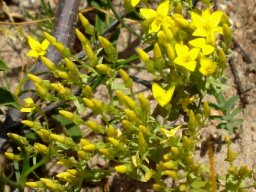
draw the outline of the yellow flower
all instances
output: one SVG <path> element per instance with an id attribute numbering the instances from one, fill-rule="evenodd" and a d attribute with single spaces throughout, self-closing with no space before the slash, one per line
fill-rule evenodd
<path id="1" fill-rule="evenodd" d="M 134 7 L 141 1 L 139 0 L 131 0 L 131 4 L 133 8 Z"/>
<path id="2" fill-rule="evenodd" d="M 27 98 L 23 101 L 25 101 L 24 106 L 24 107 L 19 110 L 22 112 L 30 113 L 31 112 L 36 108 L 34 102 L 32 98 Z"/>
<path id="3" fill-rule="evenodd" d="M 167 91 L 162 88 L 161 86 L 156 83 L 153 83 L 152 88 L 153 95 L 156 100 L 160 105 L 160 106 L 164 107 L 166 105 L 170 102 L 174 92 L 175 88 L 175 86 L 171 86 Z"/>
<path id="4" fill-rule="evenodd" d="M 219 33 L 222 34 L 222 27 L 220 27 L 218 26 L 221 20 L 223 14 L 224 13 L 220 11 L 216 11 L 211 14 L 209 9 L 207 9 L 203 11 L 201 16 L 198 14 L 194 12 L 191 12 L 192 26 L 193 24 L 196 28 L 192 35 L 195 36 L 206 37 L 207 42 L 213 44 L 215 43 L 215 33 Z"/>
<path id="5" fill-rule="evenodd" d="M 164 128 L 160 128 L 160 131 L 168 138 L 173 137 L 176 133 L 182 126 L 180 125 L 170 130 L 168 130 Z"/>
<path id="6" fill-rule="evenodd" d="M 145 24 L 148 25 L 149 25 L 149 33 L 156 32 L 158 32 L 163 24 L 168 24 L 172 20 L 171 18 L 166 15 L 168 15 L 169 7 L 169 0 L 165 0 L 164 2 L 159 5 L 156 11 L 152 9 L 145 8 L 141 8 L 140 10 L 140 14 L 146 19 Z"/>
<path id="7" fill-rule="evenodd" d="M 177 43 L 175 46 L 175 48 L 177 56 L 174 60 L 174 64 L 175 63 L 182 66 L 191 71 L 194 71 L 196 67 L 196 61 L 195 61 L 199 53 L 200 49 L 196 48 L 191 48 L 193 49 L 189 50 L 189 47 L 185 45 Z"/>
<path id="8" fill-rule="evenodd" d="M 37 40 L 30 36 L 28 38 L 28 42 L 31 49 L 27 54 L 27 56 L 32 57 L 38 58 L 40 56 L 44 56 L 46 53 L 46 51 L 49 45 L 49 41 L 45 39 L 42 43 L 38 42 Z"/>
<path id="9" fill-rule="evenodd" d="M 203 75 L 207 76 L 215 72 L 217 65 L 216 67 L 216 63 L 211 61 L 210 59 L 206 58 L 201 58 L 200 61 L 200 65 L 201 65 L 199 69 L 199 70 Z"/>
<path id="10" fill-rule="evenodd" d="M 189 44 L 197 48 L 201 48 L 202 50 L 203 55 L 208 55 L 212 53 L 215 49 L 213 46 L 206 43 L 206 39 L 204 38 L 196 38 L 196 39 L 189 41 Z"/>

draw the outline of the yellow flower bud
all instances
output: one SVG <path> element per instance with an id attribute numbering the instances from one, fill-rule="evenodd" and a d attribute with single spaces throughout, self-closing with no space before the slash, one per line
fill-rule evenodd
<path id="1" fill-rule="evenodd" d="M 128 131 L 132 131 L 133 129 L 132 124 L 127 120 L 122 120 L 122 126 Z"/>
<path id="2" fill-rule="evenodd" d="M 162 58 L 162 54 L 161 49 L 158 43 L 155 43 L 154 46 L 154 59 L 157 59 Z"/>
<path id="3" fill-rule="evenodd" d="M 101 111 L 103 106 L 103 103 L 101 101 L 94 98 L 92 99 L 91 100 L 94 106 L 93 108 L 98 111 Z"/>
<path id="4" fill-rule="evenodd" d="M 60 94 L 62 95 L 66 95 L 67 94 L 66 89 L 60 82 L 56 83 L 51 83 L 51 87 L 55 90 Z"/>
<path id="5" fill-rule="evenodd" d="M 106 131 L 108 137 L 113 137 L 117 136 L 117 132 L 115 128 L 111 125 L 109 126 L 108 127 Z"/>
<path id="6" fill-rule="evenodd" d="M 38 188 L 39 186 L 40 185 L 36 182 L 26 182 L 25 185 L 30 188 Z"/>
<path id="7" fill-rule="evenodd" d="M 34 102 L 32 98 L 28 98 L 24 99 L 24 107 L 23 107 L 19 110 L 22 112 L 26 112 L 30 113 L 31 112 L 36 108 Z"/>
<path id="8" fill-rule="evenodd" d="M 119 73 L 121 77 L 124 82 L 124 83 L 127 88 L 131 88 L 133 84 L 133 80 L 129 77 L 128 73 L 122 69 L 121 70 L 120 68 Z"/>
<path id="9" fill-rule="evenodd" d="M 140 105 L 140 106 L 143 112 L 148 113 L 150 110 L 150 104 L 148 99 L 141 93 L 138 94 L 138 98 Z"/>
<path id="10" fill-rule="evenodd" d="M 171 160 L 168 161 L 163 163 L 163 167 L 166 169 L 171 169 L 175 168 L 175 163 Z"/>
<path id="11" fill-rule="evenodd" d="M 177 22 L 178 26 L 184 27 L 188 27 L 189 25 L 189 24 L 188 20 L 185 19 L 182 14 L 174 14 L 173 17 L 176 22 Z"/>
<path id="12" fill-rule="evenodd" d="M 208 103 L 209 102 L 204 102 L 203 105 L 203 112 L 206 117 L 209 117 L 211 115 L 211 111 L 209 106 Z"/>
<path id="13" fill-rule="evenodd" d="M 72 183 L 74 179 L 74 176 L 71 174 L 67 172 L 63 172 L 56 175 L 56 176 L 60 181 L 71 182 Z"/>
<path id="14" fill-rule="evenodd" d="M 125 173 L 129 170 L 128 169 L 126 165 L 117 165 L 119 166 L 115 166 L 114 168 L 116 172 L 121 173 Z"/>
<path id="15" fill-rule="evenodd" d="M 129 108 L 134 110 L 136 106 L 136 104 L 134 100 L 127 96 L 124 96 L 124 100 L 126 104 Z"/>
<path id="16" fill-rule="evenodd" d="M 175 155 L 179 155 L 180 152 L 178 147 L 171 147 L 171 152 Z"/>
<path id="17" fill-rule="evenodd" d="M 74 118 L 74 114 L 71 112 L 64 110 L 59 110 L 59 114 L 60 114 L 66 118 L 72 120 Z"/>
<path id="18" fill-rule="evenodd" d="M 79 19 L 81 22 L 84 28 L 87 28 L 90 23 L 89 22 L 81 13 L 77 14 L 79 15 Z"/>
<path id="19" fill-rule="evenodd" d="M 150 180 L 153 176 L 155 173 L 155 171 L 151 169 L 150 169 L 146 171 L 145 176 L 145 180 L 146 182 Z"/>
<path id="20" fill-rule="evenodd" d="M 126 96 L 122 91 L 118 90 L 116 90 L 116 95 L 118 98 L 120 104 L 124 104 L 125 102 L 125 96 Z"/>
<path id="21" fill-rule="evenodd" d="M 227 66 L 226 62 L 227 64 L 227 59 L 225 54 L 223 50 L 224 49 L 219 49 L 217 53 L 219 58 L 218 57 L 220 65 L 220 66 L 225 69 Z"/>
<path id="22" fill-rule="evenodd" d="M 83 100 L 85 104 L 88 108 L 93 109 L 94 108 L 94 104 L 93 103 L 90 99 L 84 98 L 83 99 Z"/>
<path id="23" fill-rule="evenodd" d="M 182 3 L 180 2 L 178 3 L 177 4 L 175 8 L 175 13 L 183 15 L 182 14 Z"/>
<path id="24" fill-rule="evenodd" d="M 7 136 L 12 140 L 20 144 L 24 145 L 28 145 L 29 144 L 26 138 L 17 134 L 13 133 L 7 133 Z"/>
<path id="25" fill-rule="evenodd" d="M 10 152 L 5 152 L 5 156 L 9 159 L 14 160 L 15 158 L 15 154 Z"/>
<path id="26" fill-rule="evenodd" d="M 34 84 L 36 88 L 39 95 L 43 97 L 46 96 L 47 92 L 42 86 L 37 83 Z"/>
<path id="27" fill-rule="evenodd" d="M 129 109 L 124 109 L 124 111 L 128 119 L 131 121 L 137 120 L 137 116 L 135 112 Z"/>
<path id="28" fill-rule="evenodd" d="M 116 147 L 118 147 L 120 144 L 120 142 L 116 139 L 112 137 L 110 137 L 109 136 L 108 141 Z"/>
<path id="29" fill-rule="evenodd" d="M 66 81 L 69 77 L 68 73 L 64 71 L 56 71 L 59 77 L 63 78 L 61 79 L 66 79 Z"/>
<path id="30" fill-rule="evenodd" d="M 167 41 L 167 38 L 165 34 L 161 29 L 157 34 L 159 44 L 165 45 Z"/>
<path id="31" fill-rule="evenodd" d="M 50 189 L 56 191 L 63 191 L 64 189 L 61 184 L 54 180 L 52 180 L 45 178 L 40 178 L 40 182 L 41 181 Z"/>
<path id="32" fill-rule="evenodd" d="M 45 129 L 40 129 L 40 130 L 36 132 L 44 141 L 49 141 L 51 132 Z"/>
<path id="33" fill-rule="evenodd" d="M 55 65 L 52 61 L 45 57 L 41 56 L 41 59 L 44 64 L 51 70 L 54 70 L 55 69 Z"/>
<path id="34" fill-rule="evenodd" d="M 103 74 L 108 74 L 109 76 L 112 69 L 107 65 L 105 64 L 98 64 L 96 67 L 97 71 Z"/>
<path id="35" fill-rule="evenodd" d="M 148 128 L 142 125 L 139 125 L 138 129 L 140 129 L 138 130 L 144 134 L 148 134 L 149 132 Z"/>
<path id="36" fill-rule="evenodd" d="M 25 120 L 21 121 L 21 123 L 29 127 L 33 128 L 35 125 L 33 121 L 28 120 Z"/>
<path id="37" fill-rule="evenodd" d="M 65 57 L 65 62 L 68 69 L 72 71 L 77 70 L 77 68 L 75 64 L 70 60 L 66 58 Z"/>
<path id="38" fill-rule="evenodd" d="M 229 26 L 225 23 L 223 26 L 223 30 L 224 38 L 228 43 L 230 43 L 232 39 L 232 34 Z"/>
<path id="39" fill-rule="evenodd" d="M 85 43 L 85 44 L 89 43 L 89 42 L 85 36 L 81 33 L 79 29 L 76 28 L 75 31 L 76 34 L 81 43 Z"/>
<path id="40" fill-rule="evenodd" d="M 92 143 L 90 144 L 88 144 L 83 147 L 83 150 L 88 151 L 94 151 L 96 149 L 96 145 Z"/>
<path id="41" fill-rule="evenodd" d="M 48 33 L 47 32 L 43 32 L 45 37 L 51 44 L 55 42 L 56 42 L 56 38 Z"/>
<path id="42" fill-rule="evenodd" d="M 251 169 L 250 171 L 247 165 L 243 165 L 245 166 L 241 166 L 238 172 L 239 177 L 242 179 L 246 178 L 246 177 L 252 173 Z"/>
<path id="43" fill-rule="evenodd" d="M 146 151 L 147 147 L 147 143 L 142 133 L 143 132 L 139 132 L 138 139 L 138 147 L 140 152 L 142 153 Z"/>
<path id="44" fill-rule="evenodd" d="M 61 52 L 61 53 L 65 51 L 66 47 L 61 43 L 56 41 L 57 42 L 53 42 L 53 46 L 60 52 Z"/>
<path id="45" fill-rule="evenodd" d="M 105 155 L 110 155 L 110 150 L 105 148 L 101 148 L 100 150 L 99 148 L 99 152 Z"/>
<path id="46" fill-rule="evenodd" d="M 143 49 L 139 48 L 135 50 L 137 51 L 137 52 L 141 61 L 145 63 L 145 62 L 149 61 L 149 56 Z"/>
<path id="47" fill-rule="evenodd" d="M 189 118 L 188 127 L 190 130 L 194 130 L 197 125 L 196 120 L 196 118 L 194 112 L 191 110 L 189 110 Z"/>
<path id="48" fill-rule="evenodd" d="M 177 172 L 172 170 L 166 170 L 162 172 L 161 175 L 166 175 L 173 178 L 177 178 L 178 176 Z"/>
<path id="49" fill-rule="evenodd" d="M 98 40 L 99 40 L 101 44 L 104 49 L 107 49 L 113 46 L 107 39 L 101 36 L 98 36 Z"/>
<path id="50" fill-rule="evenodd" d="M 80 150 L 77 152 L 79 158 L 82 159 L 87 159 L 88 157 L 88 153 L 84 151 Z"/>
<path id="51" fill-rule="evenodd" d="M 171 44 L 167 43 L 165 44 L 167 55 L 167 56 L 171 62 L 175 57 L 175 52 Z"/>
<path id="52" fill-rule="evenodd" d="M 84 50 L 86 53 L 88 57 L 92 64 L 94 64 L 97 60 L 97 58 L 92 49 L 90 45 L 89 44 L 85 44 L 87 45 L 84 45 Z"/>
<path id="53" fill-rule="evenodd" d="M 166 25 L 162 25 L 163 30 L 167 38 L 167 40 L 171 40 L 173 37 L 173 35 L 171 31 Z"/>
<path id="54" fill-rule="evenodd" d="M 85 97 L 89 98 L 93 96 L 93 92 L 91 87 L 88 85 L 86 85 L 82 91 L 82 92 L 85 96 Z"/>
<path id="55" fill-rule="evenodd" d="M 30 80 L 34 82 L 39 84 L 42 83 L 42 79 L 37 76 L 32 74 L 29 74 L 27 75 Z"/>
<path id="56" fill-rule="evenodd" d="M 45 145 L 39 143 L 35 143 L 34 146 L 35 149 L 40 153 L 47 153 L 49 150 L 49 148 Z"/>
<path id="57" fill-rule="evenodd" d="M 89 127 L 93 129 L 96 129 L 98 126 L 97 122 L 90 120 L 88 120 L 85 124 Z"/>
<path id="58" fill-rule="evenodd" d="M 88 139 L 86 139 L 82 138 L 81 140 L 80 138 L 80 144 L 84 146 L 91 143 Z"/>
<path id="59" fill-rule="evenodd" d="M 51 137 L 52 139 L 57 141 L 61 143 L 64 143 L 66 139 L 66 137 L 62 135 L 59 135 L 51 133 L 50 135 L 50 139 Z"/>

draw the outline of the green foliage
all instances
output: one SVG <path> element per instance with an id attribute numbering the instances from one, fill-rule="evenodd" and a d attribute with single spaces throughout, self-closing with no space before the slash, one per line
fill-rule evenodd
<path id="1" fill-rule="evenodd" d="M 231 132 L 239 121 L 236 116 L 240 111 L 232 108 L 238 97 L 226 100 L 221 92 L 223 87 L 222 80 L 226 57 L 228 52 L 226 44 L 220 39 L 216 42 L 217 34 L 222 35 L 222 30 L 226 22 L 222 21 L 225 14 L 220 11 L 211 12 L 210 7 L 203 10 L 193 10 L 189 2 L 182 8 L 184 1 L 161 1 L 156 10 L 151 9 L 147 1 L 133 1 L 125 2 L 140 18 L 142 30 L 140 36 L 144 40 L 141 46 L 134 55 L 125 59 L 119 57 L 115 44 L 105 37 L 99 36 L 105 27 L 102 22 L 106 20 L 99 15 L 94 27 L 81 13 L 79 18 L 84 28 L 84 33 L 76 29 L 76 34 L 86 55 L 82 59 L 72 54 L 64 45 L 48 33 L 44 34 L 49 43 L 61 53 L 63 60 L 57 65 L 44 56 L 41 50 L 34 48 L 41 43 L 31 40 L 31 48 L 41 60 L 48 68 L 50 73 L 55 77 L 55 81 L 45 80 L 33 74 L 26 75 L 34 83 L 36 93 L 41 99 L 36 103 L 30 98 L 26 98 L 20 110 L 31 114 L 22 122 L 30 131 L 30 135 L 21 136 L 13 133 L 8 134 L 9 138 L 17 145 L 16 153 L 6 152 L 5 156 L 14 161 L 16 181 L 11 181 L 13 174 L 8 178 L 4 177 L 5 181 L 23 190 L 25 186 L 42 191 L 80 191 L 86 181 L 97 184 L 114 173 L 125 174 L 130 178 L 142 182 L 153 182 L 152 188 L 156 191 L 213 191 L 218 181 L 224 178 L 220 190 L 228 191 L 241 190 L 246 187 L 243 183 L 252 177 L 253 172 L 245 166 L 236 167 L 233 163 L 237 155 L 230 148 L 230 139 L 226 139 L 228 147 L 226 160 L 231 165 L 225 177 L 217 177 L 195 158 L 196 147 L 199 142 L 199 130 L 207 124 L 210 117 L 221 121 L 217 128 L 224 128 Z M 143 72 L 153 76 L 152 89 L 147 92 L 153 96 L 152 103 L 145 94 L 134 92 L 135 78 L 129 75 L 129 69 L 138 67 L 135 63 L 139 58 L 144 65 Z M 35 170 L 50 161 L 54 158 L 63 171 L 51 177 L 46 173 L 33 177 Z M 205 98 L 206 93 L 216 96 L 218 103 L 209 106 Z M 107 94 L 107 98 L 103 100 L 96 95 L 100 86 Z M 109 1 L 90 2 L 96 6 L 109 6 L 114 8 Z M 101 158 L 107 166 L 103 168 L 93 162 L 94 158 Z M 212 107 L 222 112 L 224 116 L 210 116 Z M 45 106 L 56 106 L 49 116 L 44 113 Z M 138 3 L 145 8 L 138 10 L 131 6 Z M 172 185 L 168 185 L 167 179 L 171 180 Z M 231 38 L 226 34 L 223 38 Z M 211 169 L 215 166 L 210 164 Z"/>
<path id="2" fill-rule="evenodd" d="M 241 110 L 238 106 L 238 108 L 234 108 L 234 106 L 236 102 L 239 98 L 238 96 L 234 96 L 227 100 L 225 98 L 222 92 L 221 92 L 217 95 L 216 100 L 217 98 L 217 104 L 211 104 L 211 106 L 222 113 L 222 115 L 214 115 L 210 116 L 211 119 L 220 121 L 216 128 L 227 129 L 229 133 L 233 133 L 234 129 L 239 127 L 242 124 L 243 120 L 236 117 L 241 112 Z"/>

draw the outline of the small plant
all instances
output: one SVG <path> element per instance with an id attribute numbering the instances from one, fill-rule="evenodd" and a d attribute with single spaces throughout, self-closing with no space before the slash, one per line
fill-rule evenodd
<path id="1" fill-rule="evenodd" d="M 17 153 L 5 152 L 6 156 L 13 161 L 15 168 L 16 182 L 4 177 L 5 182 L 23 190 L 25 186 L 42 191 L 48 190 L 55 191 L 80 191 L 84 183 L 99 182 L 113 173 L 126 174 L 132 179 L 144 182 L 153 182 L 152 188 L 156 191 L 216 191 L 217 182 L 222 184 L 217 188 L 224 191 L 242 191 L 247 188 L 245 184 L 246 179 L 253 178 L 253 172 L 245 166 L 238 168 L 233 163 L 236 156 L 230 149 L 230 140 L 226 138 L 228 146 L 227 160 L 231 165 L 225 178 L 210 178 L 210 171 L 204 168 L 195 158 L 196 143 L 200 142 L 198 138 L 199 130 L 206 126 L 211 115 L 211 108 L 205 99 L 206 94 L 217 95 L 218 103 L 214 107 L 223 112 L 224 117 L 218 117 L 221 121 L 219 128 L 225 128 L 231 132 L 238 122 L 234 118 L 240 110 L 231 111 L 236 98 L 232 98 L 226 102 L 215 86 L 217 81 L 221 79 L 226 66 L 226 56 L 229 50 L 228 46 L 231 36 L 227 15 L 221 11 L 212 11 L 207 3 L 207 8 L 200 10 L 193 10 L 191 1 L 173 1 L 165 0 L 160 2 L 155 10 L 145 1 L 130 1 L 126 0 L 125 5 L 126 11 L 138 15 L 142 30 L 140 35 L 143 40 L 141 47 L 136 49 L 136 54 L 126 59 L 120 59 L 115 45 L 106 38 L 98 35 L 94 26 L 80 13 L 79 18 L 85 31 L 75 30 L 86 56 L 80 59 L 48 33 L 44 32 L 45 40 L 42 44 L 33 39 L 29 39 L 31 50 L 28 54 L 39 59 L 48 67 L 50 73 L 56 78 L 52 81 L 45 80 L 34 74 L 28 74 L 27 78 L 33 82 L 40 100 L 35 102 L 30 98 L 25 99 L 25 104 L 19 110 L 29 113 L 26 120 L 22 120 L 23 126 L 29 128 L 24 136 L 11 133 L 7 135 L 17 146 Z M 136 68 L 134 63 L 138 58 L 144 65 L 144 70 L 155 77 L 151 89 L 147 93 L 153 96 L 156 106 L 152 104 L 146 94 L 134 92 L 134 78 L 129 75 L 129 68 Z M 46 174 L 37 175 L 35 171 L 53 159 L 63 167 L 63 171 L 51 177 Z M 60 64 L 56 64 L 44 56 L 48 43 L 60 52 L 63 58 Z M 103 100 L 95 95 L 100 84 L 108 92 L 108 98 Z M 94 157 L 103 159 L 108 166 L 102 169 L 91 161 Z M 45 106 L 57 105 L 50 115 L 45 114 Z M 122 87 L 116 80 L 120 77 L 122 81 Z M 167 179 L 171 179 L 171 183 L 167 183 Z M 88 118 L 87 113 L 93 114 Z"/>

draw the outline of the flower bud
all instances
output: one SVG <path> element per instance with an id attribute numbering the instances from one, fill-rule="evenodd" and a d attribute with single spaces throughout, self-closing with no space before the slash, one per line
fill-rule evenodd
<path id="1" fill-rule="evenodd" d="M 137 116 L 135 112 L 129 109 L 124 109 L 124 111 L 127 117 L 130 121 L 136 121 L 137 120 Z"/>
<path id="2" fill-rule="evenodd" d="M 45 145 L 39 143 L 35 143 L 34 146 L 34 147 L 36 150 L 38 152 L 43 154 L 48 152 L 49 150 L 49 148 Z"/>
<path id="3" fill-rule="evenodd" d="M 85 104 L 88 108 L 93 109 L 94 107 L 94 103 L 90 100 L 92 99 L 84 98 L 83 99 L 83 100 Z"/>
<path id="4" fill-rule="evenodd" d="M 156 192 L 164 190 L 164 186 L 159 184 L 153 184 L 153 186 L 152 186 L 155 192 L 156 190 Z"/>
<path id="5" fill-rule="evenodd" d="M 129 131 L 133 131 L 134 130 L 132 124 L 127 120 L 122 120 L 122 125 L 129 133 Z"/>
<path id="6" fill-rule="evenodd" d="M 228 45 L 229 47 L 230 42 L 231 44 L 232 38 L 232 34 L 229 26 L 225 23 L 223 26 L 223 30 L 224 38 L 225 41 Z"/>
<path id="7" fill-rule="evenodd" d="M 24 120 L 22 121 L 21 122 L 21 123 L 29 127 L 33 128 L 35 125 L 36 124 L 32 121 L 28 120 Z"/>
<path id="8" fill-rule="evenodd" d="M 176 167 L 175 163 L 171 160 L 168 161 L 163 163 L 163 167 L 166 169 L 174 169 Z"/>
<path id="9" fill-rule="evenodd" d="M 51 83 L 51 88 L 52 88 L 57 91 L 60 95 L 67 95 L 67 91 L 65 87 L 59 82 L 57 83 Z"/>
<path id="10" fill-rule="evenodd" d="M 63 186 L 59 183 L 58 182 L 58 181 L 53 180 L 45 178 L 40 178 L 40 181 L 44 183 L 50 190 L 57 191 L 64 191 L 64 190 Z"/>
<path id="11" fill-rule="evenodd" d="M 57 141 L 61 143 L 64 143 L 66 139 L 66 137 L 62 135 L 55 134 L 51 133 L 50 135 L 50 139 L 51 137 L 52 139 Z"/>
<path id="12" fill-rule="evenodd" d="M 83 146 L 83 150 L 90 152 L 95 150 L 96 149 L 96 145 L 92 143 L 90 144 L 86 144 L 88 145 Z"/>
<path id="13" fill-rule="evenodd" d="M 252 172 L 253 171 L 249 170 L 249 168 L 245 165 L 243 166 L 241 166 L 238 172 L 238 176 L 242 179 L 243 179 L 249 176 Z"/>
<path id="14" fill-rule="evenodd" d="M 41 138 L 43 141 L 48 142 L 50 140 L 50 136 L 51 132 L 45 129 L 40 129 L 40 130 L 36 132 Z"/>
<path id="15" fill-rule="evenodd" d="M 48 33 L 47 32 L 43 32 L 44 35 L 47 40 L 52 44 L 55 42 L 56 42 L 56 38 Z"/>
<path id="16" fill-rule="evenodd" d="M 220 60 L 218 60 L 221 67 L 224 69 L 227 67 L 227 59 L 225 54 L 223 50 L 224 49 L 219 49 L 217 53 L 218 55 L 218 59 Z"/>
<path id="17" fill-rule="evenodd" d="M 113 137 L 117 136 L 117 132 L 115 128 L 111 125 L 109 126 L 108 127 L 106 131 L 108 137 Z"/>
<path id="18" fill-rule="evenodd" d="M 98 60 L 96 54 L 95 55 L 90 45 L 89 44 L 85 44 L 87 45 L 84 45 L 84 49 L 87 54 L 88 57 L 90 61 L 91 66 L 95 66 L 95 64 L 96 64 Z"/>
<path id="19" fill-rule="evenodd" d="M 138 98 L 140 105 L 140 106 L 143 112 L 148 113 L 150 112 L 150 103 L 148 99 L 141 93 L 138 94 Z"/>
<path id="20" fill-rule="evenodd" d="M 120 75 L 123 81 L 124 81 L 125 87 L 130 88 L 131 88 L 133 84 L 133 80 L 129 77 L 128 73 L 122 69 L 120 69 L 119 72 Z"/>
<path id="21" fill-rule="evenodd" d="M 196 118 L 194 112 L 191 110 L 189 110 L 189 117 L 188 128 L 193 131 L 194 131 L 197 125 Z"/>
<path id="22" fill-rule="evenodd" d="M 162 58 L 162 53 L 160 47 L 158 43 L 155 43 L 154 46 L 154 59 L 157 59 Z"/>
<path id="23" fill-rule="evenodd" d="M 129 108 L 134 110 L 136 106 L 136 104 L 134 100 L 127 96 L 124 96 L 124 99 L 125 103 Z"/>
<path id="24" fill-rule="evenodd" d="M 37 83 L 34 84 L 36 88 L 38 93 L 41 97 L 45 97 L 47 95 L 47 91 L 40 85 Z"/>
<path id="25" fill-rule="evenodd" d="M 147 182 L 148 181 L 152 178 L 155 173 L 155 171 L 151 169 L 150 169 L 148 170 L 147 170 L 144 177 L 145 177 L 145 181 Z"/>
<path id="26" fill-rule="evenodd" d="M 138 139 L 138 147 L 140 152 L 143 153 L 146 151 L 147 147 L 147 143 L 142 133 L 143 132 L 139 132 Z"/>
<path id="27" fill-rule="evenodd" d="M 79 158 L 82 159 L 86 160 L 89 156 L 87 152 L 80 150 L 77 152 Z"/>
<path id="28" fill-rule="evenodd" d="M 139 48 L 135 50 L 137 51 L 137 52 L 141 61 L 145 63 L 145 62 L 149 60 L 149 56 L 148 55 L 143 49 Z"/>
<path id="29" fill-rule="evenodd" d="M 171 44 L 167 43 L 165 44 L 167 56 L 171 62 L 175 57 L 175 52 Z"/>
<path id="30" fill-rule="evenodd" d="M 179 187 L 179 191 L 182 192 L 186 192 L 187 191 L 187 187 L 186 184 L 180 184 Z"/>
<path id="31" fill-rule="evenodd" d="M 109 137 L 108 140 L 113 146 L 118 147 L 120 146 L 120 142 L 116 139 L 112 137 Z"/>
<path id="32" fill-rule="evenodd" d="M 118 98 L 120 104 L 125 104 L 125 96 L 126 96 L 122 91 L 118 90 L 116 90 L 116 95 Z"/>
<path id="33" fill-rule="evenodd" d="M 7 136 L 12 140 L 22 145 L 28 145 L 29 144 L 26 138 L 27 137 L 24 137 L 14 133 L 7 133 Z"/>
<path id="34" fill-rule="evenodd" d="M 55 65 L 52 61 L 45 57 L 41 56 L 41 59 L 44 65 L 45 64 L 50 70 L 54 70 L 55 69 Z"/>
<path id="35" fill-rule="evenodd" d="M 88 85 L 87 85 L 83 88 L 82 92 L 85 96 L 87 98 L 91 98 L 93 96 L 93 92 L 91 87 Z"/>
<path id="36" fill-rule="evenodd" d="M 42 83 L 42 79 L 37 76 L 32 74 L 29 74 L 27 75 L 29 79 L 35 83 L 41 84 Z"/>
<path id="37" fill-rule="evenodd" d="M 26 182 L 25 185 L 30 188 L 39 188 L 39 184 L 36 182 Z"/>
<path id="38" fill-rule="evenodd" d="M 114 168 L 116 172 L 121 173 L 125 173 L 129 170 L 128 169 L 126 165 L 117 165 L 119 166 L 115 166 Z"/>
<path id="39" fill-rule="evenodd" d="M 13 153 L 9 152 L 5 152 L 5 156 L 9 159 L 11 160 L 20 161 L 22 159 L 20 155 L 16 155 Z"/>
<path id="40" fill-rule="evenodd" d="M 175 179 L 176 177 L 177 179 L 178 175 L 176 171 L 170 170 L 166 170 L 162 172 L 161 175 L 166 175 L 170 177 Z"/>
<path id="41" fill-rule="evenodd" d="M 70 60 L 66 58 L 65 59 L 65 63 L 68 69 L 72 71 L 74 71 L 78 70 L 76 65 Z"/>
<path id="42" fill-rule="evenodd" d="M 211 115 L 211 111 L 209 106 L 208 103 L 209 102 L 204 102 L 203 105 L 203 112 L 205 116 L 205 117 L 209 117 Z"/>
<path id="43" fill-rule="evenodd" d="M 96 68 L 99 73 L 106 74 L 110 76 L 111 76 L 112 72 L 112 70 L 108 65 L 104 64 L 98 64 L 96 67 Z"/>
<path id="44" fill-rule="evenodd" d="M 167 42 L 167 38 L 165 34 L 161 29 L 157 34 L 159 44 L 165 45 Z"/>
<path id="45" fill-rule="evenodd" d="M 70 120 L 73 120 L 74 116 L 75 115 L 71 112 L 64 110 L 59 110 L 59 114 L 60 114 L 66 118 Z"/>
<path id="46" fill-rule="evenodd" d="M 166 36 L 168 41 L 172 39 L 173 37 L 173 35 L 171 31 L 166 25 L 162 25 L 163 30 Z"/>
<path id="47" fill-rule="evenodd" d="M 69 76 L 67 72 L 63 71 L 56 71 L 57 75 L 63 79 L 67 80 L 68 78 L 69 80 Z"/>
<path id="48" fill-rule="evenodd" d="M 77 15 L 79 16 L 79 20 L 80 20 L 84 28 L 87 28 L 90 23 L 89 22 L 83 15 L 84 14 L 80 13 Z"/>
<path id="49" fill-rule="evenodd" d="M 105 51 L 106 48 L 107 49 L 108 49 L 113 46 L 107 39 L 101 36 L 98 36 L 98 40 L 99 40 L 101 44 Z"/>
<path id="50" fill-rule="evenodd" d="M 88 44 L 89 42 L 87 38 L 81 33 L 79 29 L 76 28 L 75 31 L 76 35 L 82 44 Z"/>

